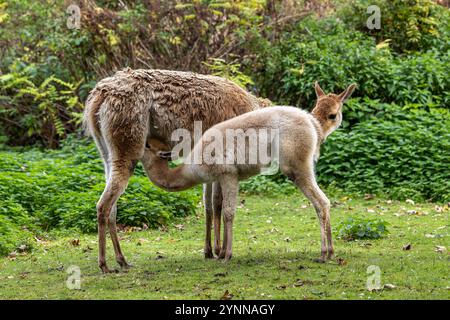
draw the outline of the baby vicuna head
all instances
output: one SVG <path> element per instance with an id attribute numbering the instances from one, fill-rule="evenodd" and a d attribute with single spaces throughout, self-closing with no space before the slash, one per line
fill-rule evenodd
<path id="1" fill-rule="evenodd" d="M 345 90 L 339 95 L 333 94 L 325 94 L 317 82 L 315 82 L 315 90 L 317 98 L 316 104 L 311 113 L 318 120 L 321 125 L 323 131 L 324 139 L 335 130 L 339 127 L 342 121 L 342 108 L 343 104 L 351 95 L 356 87 L 356 84 L 352 84 Z"/>

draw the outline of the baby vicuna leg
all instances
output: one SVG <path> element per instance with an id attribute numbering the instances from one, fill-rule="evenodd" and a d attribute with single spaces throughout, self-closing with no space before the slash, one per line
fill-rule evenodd
<path id="1" fill-rule="evenodd" d="M 208 183 L 203 185 L 203 201 L 205 208 L 206 232 L 205 237 L 204 254 L 205 258 L 213 258 L 213 254 L 212 250 L 211 241 L 212 220 L 213 216 L 212 189 L 212 183 Z"/>
<path id="2" fill-rule="evenodd" d="M 222 208 L 222 201 L 223 203 L 222 194 L 222 190 L 218 182 L 213 182 L 212 195 L 213 214 L 214 234 L 214 253 L 219 256 L 221 248 L 221 241 L 220 243 L 221 235 L 221 230 Z"/>
<path id="3" fill-rule="evenodd" d="M 238 178 L 231 176 L 226 176 L 221 179 L 220 184 L 222 191 L 223 202 L 222 203 L 222 208 L 224 227 L 223 243 L 222 248 L 219 254 L 219 259 L 223 259 L 228 262 L 232 256 L 232 239 L 233 223 L 238 193 L 239 185 Z"/>
<path id="4" fill-rule="evenodd" d="M 326 261 L 327 257 L 331 258 L 334 253 L 331 234 L 330 213 L 330 202 L 329 200 L 319 187 L 316 181 L 312 163 L 303 163 L 294 174 L 294 181 L 295 183 L 312 203 L 316 211 L 319 221 L 321 232 L 321 256 L 319 260 L 321 262 Z"/>

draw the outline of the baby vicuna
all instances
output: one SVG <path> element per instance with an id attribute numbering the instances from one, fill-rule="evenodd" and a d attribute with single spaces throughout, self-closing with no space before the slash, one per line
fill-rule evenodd
<path id="1" fill-rule="evenodd" d="M 142 161 L 148 176 L 155 184 L 169 191 L 180 191 L 198 184 L 218 181 L 222 187 L 223 202 L 222 209 L 224 224 L 224 236 L 219 258 L 229 260 L 232 256 L 232 227 L 238 193 L 239 181 L 259 173 L 268 166 L 268 161 L 261 161 L 262 158 L 269 158 L 271 163 L 279 163 L 279 170 L 297 185 L 314 206 L 319 219 L 321 231 L 321 256 L 319 260 L 324 261 L 334 255 L 330 221 L 330 202 L 316 182 L 313 163 L 318 160 L 321 144 L 329 134 L 340 126 L 342 119 L 342 107 L 345 100 L 349 98 L 356 86 L 352 83 L 341 95 L 325 94 L 316 81 L 315 87 L 317 102 L 311 113 L 293 107 L 277 106 L 250 112 L 220 123 L 206 131 L 186 158 L 185 163 L 174 168 L 169 168 L 168 161 L 173 155 L 164 144 L 154 139 L 148 140 L 146 151 Z M 253 140 L 249 131 L 258 133 L 259 140 Z M 231 134 L 244 132 L 244 139 L 239 139 L 239 134 Z M 198 154 L 204 156 L 202 161 L 191 160 L 198 159 Z M 263 157 L 266 153 L 271 150 L 270 155 Z"/>

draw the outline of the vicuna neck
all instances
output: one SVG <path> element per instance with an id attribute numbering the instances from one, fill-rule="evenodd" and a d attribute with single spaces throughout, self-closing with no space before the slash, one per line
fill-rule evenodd
<path id="1" fill-rule="evenodd" d="M 156 155 L 153 159 L 146 158 L 142 159 L 143 165 L 149 179 L 156 185 L 168 191 L 179 191 L 189 189 L 202 181 L 196 181 L 196 180 L 189 172 L 186 165 L 183 164 L 178 166 L 175 168 L 169 168 L 168 161 L 158 158 Z"/>
<path id="2" fill-rule="evenodd" d="M 326 136 L 324 132 L 324 126 L 320 119 L 313 112 L 312 115 L 314 120 L 313 123 L 317 133 L 318 137 L 319 145 L 325 140 Z"/>

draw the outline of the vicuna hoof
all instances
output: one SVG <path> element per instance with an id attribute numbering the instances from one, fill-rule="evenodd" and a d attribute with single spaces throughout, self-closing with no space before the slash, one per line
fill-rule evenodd
<path id="1" fill-rule="evenodd" d="M 100 268 L 101 269 L 103 274 L 114 273 L 118 273 L 118 270 L 114 269 L 113 270 L 109 269 L 106 265 L 101 265 Z"/>
<path id="2" fill-rule="evenodd" d="M 210 251 L 205 251 L 204 254 L 204 258 L 207 259 L 213 259 L 214 257 L 212 250 L 208 250 Z"/>

